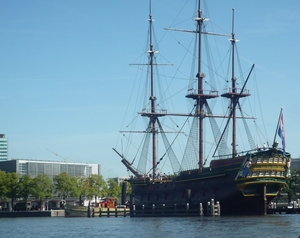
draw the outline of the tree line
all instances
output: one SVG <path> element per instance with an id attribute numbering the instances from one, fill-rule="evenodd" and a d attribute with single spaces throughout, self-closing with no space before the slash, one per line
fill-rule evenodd
<path id="1" fill-rule="evenodd" d="M 298 198 L 297 193 L 299 194 L 300 192 L 300 169 L 298 170 L 291 170 L 291 175 L 289 179 L 287 181 L 282 191 L 283 193 L 287 193 L 288 201 L 289 202 L 291 202 L 293 198 Z"/>
<path id="2" fill-rule="evenodd" d="M 80 177 L 72 176 L 65 172 L 62 173 L 53 177 L 53 182 L 47 174 L 40 174 L 33 178 L 29 175 L 20 176 L 18 173 L 12 172 L 5 172 L 0 170 L 0 199 L 7 201 L 10 199 L 12 208 L 16 199 L 21 199 L 27 203 L 28 197 L 33 197 L 42 204 L 47 199 L 51 199 L 55 195 L 62 199 L 73 198 L 79 198 L 80 205 L 82 197 L 84 197 L 90 200 L 97 196 L 98 197 L 110 197 L 120 199 L 122 190 L 122 187 L 114 180 L 110 178 L 105 181 L 101 175 L 92 175 L 89 177 Z"/>

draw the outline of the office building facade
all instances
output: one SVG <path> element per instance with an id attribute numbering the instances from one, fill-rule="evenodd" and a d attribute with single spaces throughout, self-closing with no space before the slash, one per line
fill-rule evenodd
<path id="1" fill-rule="evenodd" d="M 6 137 L 5 138 L 5 134 L 0 134 L 0 161 L 4 161 L 8 160 L 8 141 Z"/>
<path id="2" fill-rule="evenodd" d="M 18 173 L 22 176 L 29 175 L 33 178 L 40 174 L 45 174 L 49 176 L 52 180 L 55 176 L 65 172 L 72 176 L 85 177 L 90 177 L 92 174 L 101 175 L 101 166 L 98 164 L 76 163 L 64 162 L 51 161 L 35 160 L 13 159 L 12 160 L 0 161 L 0 170 L 7 172 L 14 172 Z"/>

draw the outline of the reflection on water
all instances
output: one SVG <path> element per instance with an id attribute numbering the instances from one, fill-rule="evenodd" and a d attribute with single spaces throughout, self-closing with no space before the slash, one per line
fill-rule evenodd
<path id="1" fill-rule="evenodd" d="M 49 217 L 41 218 L 0 218 L 0 237 L 97 237 L 163 237 L 161 238 L 170 237 L 268 237 L 293 237 L 298 238 L 300 235 L 300 218 L 299 214 L 281 215 L 276 215 L 241 217 L 214 217 L 152 218 L 144 218 L 116 217 L 75 218 Z"/>

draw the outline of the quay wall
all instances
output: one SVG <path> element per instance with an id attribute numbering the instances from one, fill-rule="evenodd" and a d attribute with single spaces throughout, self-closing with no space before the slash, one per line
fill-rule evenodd
<path id="1" fill-rule="evenodd" d="M 7 218 L 24 217 L 64 217 L 65 215 L 65 211 L 63 210 L 51 210 L 47 211 L 1 211 L 0 214 L 0 218 Z"/>

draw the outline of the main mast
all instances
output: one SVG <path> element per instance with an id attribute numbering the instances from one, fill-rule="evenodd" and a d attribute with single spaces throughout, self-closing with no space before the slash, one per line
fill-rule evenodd
<path id="1" fill-rule="evenodd" d="M 196 19 L 197 23 L 198 37 L 199 41 L 198 42 L 198 72 L 196 76 L 198 79 L 198 90 L 199 96 L 204 93 L 203 92 L 204 86 L 203 87 L 203 82 L 205 75 L 202 71 L 202 56 L 201 52 L 202 48 L 202 30 L 204 18 L 203 20 L 202 15 L 202 11 L 200 8 L 200 0 L 199 1 L 198 6 L 199 4 L 198 13 L 198 18 Z M 204 108 L 205 98 L 204 96 L 202 100 L 200 96 L 197 101 L 197 113 L 199 117 L 199 168 L 201 171 L 203 167 L 204 155 Z"/>
<path id="2" fill-rule="evenodd" d="M 231 40 L 232 48 L 232 78 L 231 76 L 232 84 L 232 92 L 235 93 L 236 93 L 236 86 L 235 69 L 234 67 L 235 59 L 234 55 L 235 51 L 235 44 L 236 42 L 234 30 L 234 10 L 233 8 L 232 27 L 232 36 Z M 232 156 L 235 157 L 237 152 L 236 149 L 236 144 L 237 146 L 236 139 L 236 109 L 234 106 L 237 102 L 237 98 L 236 97 L 232 97 L 232 100 L 231 105 L 233 111 L 232 120 L 233 124 L 232 133 Z"/>
<path id="3" fill-rule="evenodd" d="M 197 75 L 196 75 L 198 87 L 197 90 L 185 96 L 188 98 L 191 98 L 195 100 L 196 104 L 196 109 L 195 113 L 199 120 L 199 146 L 198 144 L 199 150 L 198 159 L 199 169 L 201 172 L 204 165 L 204 122 L 205 114 L 204 107 L 206 103 L 207 99 L 218 97 L 218 93 L 209 91 L 204 89 L 204 79 L 206 75 L 202 71 L 202 34 L 204 34 L 203 29 L 203 24 L 207 19 L 203 17 L 202 12 L 200 5 L 200 0 L 198 0 L 198 12 L 197 16 L 195 20 L 197 23 L 197 27 L 196 32 L 198 39 L 198 56 Z"/>
<path id="4" fill-rule="evenodd" d="M 152 165 L 153 171 L 152 169 L 153 174 L 153 178 L 155 178 L 156 174 L 157 153 L 156 147 L 157 148 L 156 142 L 157 144 L 156 135 L 157 135 L 156 130 L 156 122 L 157 118 L 156 113 L 156 103 L 155 105 L 156 98 L 154 94 L 154 55 L 155 53 L 153 44 L 152 39 L 152 21 L 153 23 L 152 14 L 152 1 L 150 0 L 149 3 L 149 41 L 150 43 L 148 52 L 149 54 L 150 75 L 150 86 L 151 94 L 149 100 L 150 98 L 151 104 L 151 116 L 149 116 L 150 121 L 150 125 L 152 136 Z"/>

